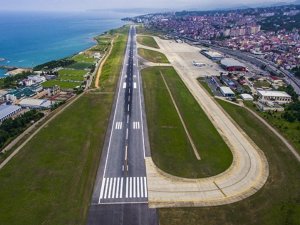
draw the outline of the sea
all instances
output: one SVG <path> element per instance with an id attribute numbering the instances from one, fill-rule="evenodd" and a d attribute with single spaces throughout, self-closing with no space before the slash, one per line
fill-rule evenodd
<path id="1" fill-rule="evenodd" d="M 33 67 L 39 64 L 73 55 L 90 47 L 96 43 L 93 38 L 98 35 L 113 28 L 117 28 L 125 24 L 121 19 L 124 15 L 117 13 L 111 13 L 99 11 L 83 12 L 58 12 L 14 12 L 0 11 L 0 65 L 23 67 Z M 6 71 L 0 68 L 0 77 L 4 77 Z"/>

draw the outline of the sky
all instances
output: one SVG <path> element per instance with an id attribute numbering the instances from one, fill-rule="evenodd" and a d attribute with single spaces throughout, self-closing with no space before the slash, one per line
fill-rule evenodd
<path id="1" fill-rule="evenodd" d="M 190 10 L 195 9 L 199 10 L 227 8 L 232 7 L 240 6 L 244 6 L 263 3 L 293 2 L 295 0 L 225 0 L 218 0 L 214 1 L 210 0 L 0 0 L 0 10 L 29 11 L 82 11 L 94 9 L 126 9 L 139 8 L 160 9 L 164 11 L 181 10 Z"/>

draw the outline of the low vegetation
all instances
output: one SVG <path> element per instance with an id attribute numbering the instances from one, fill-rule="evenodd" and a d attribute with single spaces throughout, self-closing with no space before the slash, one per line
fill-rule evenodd
<path id="1" fill-rule="evenodd" d="M 1 79 L 0 80 L 0 88 L 15 88 L 19 86 L 19 84 L 18 84 L 20 80 L 27 78 L 28 75 L 32 75 L 31 74 L 30 72 L 22 72 L 24 73 L 17 74 L 13 76 L 6 76 L 5 78 Z"/>
<path id="2" fill-rule="evenodd" d="M 45 70 L 43 69 L 49 70 L 59 67 L 66 67 L 74 63 L 76 61 L 68 58 L 63 58 L 65 59 L 58 60 L 54 60 L 37 66 L 33 68 L 36 71 L 41 70 Z"/>
<path id="3" fill-rule="evenodd" d="M 194 178 L 199 177 L 206 177 L 218 174 L 226 170 L 232 164 L 232 156 L 231 152 L 206 115 L 179 77 L 172 67 L 153 67 L 142 70 L 143 84 L 149 133 L 152 158 L 159 168 L 169 173 L 177 176 Z M 160 73 L 162 73 L 170 89 L 189 132 L 201 157 L 201 160 L 197 160 L 183 127 Z"/>
<path id="4" fill-rule="evenodd" d="M 150 47 L 159 49 L 159 47 L 157 43 L 156 42 L 153 37 L 149 36 L 138 36 L 137 39 L 138 42 L 143 45 Z"/>
<path id="5" fill-rule="evenodd" d="M 49 80 L 43 83 L 42 84 L 43 87 L 46 88 L 52 87 L 57 85 L 58 86 L 62 89 L 72 89 L 76 87 L 81 85 L 82 83 L 82 82 L 66 81 L 55 80 L 57 79 L 53 80 Z"/>
<path id="6" fill-rule="evenodd" d="M 123 27 L 117 30 L 110 31 L 111 35 L 115 35 L 114 46 L 102 69 L 102 70 L 99 82 L 101 90 L 111 92 L 115 90 L 115 85 L 119 75 L 122 65 L 125 51 L 126 47 L 128 33 L 129 31 L 129 27 L 127 26 L 123 26 Z"/>
<path id="7" fill-rule="evenodd" d="M 164 54 L 157 51 L 155 51 L 147 49 L 142 48 L 138 48 L 138 54 L 143 58 L 151 62 L 156 63 L 169 63 L 168 59 L 167 58 Z"/>
<path id="8" fill-rule="evenodd" d="M 160 225 L 166 225 L 185 224 L 188 220 L 190 225 L 208 224 L 215 225 L 223 224 L 226 225 L 251 225 L 255 224 L 266 225 L 280 225 L 284 224 L 295 225 L 299 224 L 300 204 L 299 206 L 300 198 L 299 192 L 300 186 L 300 164 L 289 151 L 286 147 L 271 131 L 249 112 L 245 109 L 220 100 L 219 103 L 250 137 L 264 152 L 268 160 L 270 173 L 269 178 L 263 188 L 254 195 L 242 201 L 229 205 L 212 207 L 192 208 L 179 208 L 159 209 Z"/>
<path id="9" fill-rule="evenodd" d="M 32 123 L 37 121 L 42 118 L 45 115 L 35 110 L 31 110 L 14 119 L 11 118 L 7 119 L 1 123 L 0 128 L 0 149 L 2 148 L 31 125 Z M 1 162 L 1 158 L 0 156 L 0 160 Z"/>
<path id="10" fill-rule="evenodd" d="M 86 55 L 83 53 L 79 54 L 78 54 L 72 57 L 72 61 L 73 60 L 77 62 L 91 63 L 95 63 L 95 59 Z"/>

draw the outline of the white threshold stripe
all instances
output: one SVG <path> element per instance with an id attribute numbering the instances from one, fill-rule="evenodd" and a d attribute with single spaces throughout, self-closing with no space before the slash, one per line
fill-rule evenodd
<path id="1" fill-rule="evenodd" d="M 123 190 L 123 176 L 121 179 L 120 193 L 120 198 L 122 198 Z"/>
<path id="2" fill-rule="evenodd" d="M 139 177 L 137 177 L 137 198 L 141 197 L 140 196 L 140 190 L 139 186 L 140 182 L 139 181 Z"/>
<path id="3" fill-rule="evenodd" d="M 137 197 L 136 196 L 136 177 L 133 177 L 133 198 Z"/>
<path id="4" fill-rule="evenodd" d="M 146 177 L 125 177 L 115 177 L 112 177 L 108 178 L 103 178 L 103 181 L 102 181 L 99 199 L 98 205 L 99 204 L 104 202 L 99 201 L 102 199 L 110 199 L 135 198 L 133 199 L 140 198 L 147 198 L 147 182 Z M 123 196 L 123 187 L 125 188 L 124 193 L 125 191 L 125 196 Z"/>
<path id="5" fill-rule="evenodd" d="M 145 197 L 147 197 L 147 184 L 146 177 L 144 177 L 144 183 L 145 193 Z"/>
<path id="6" fill-rule="evenodd" d="M 116 178 L 113 178 L 113 184 L 112 197 L 113 199 L 115 196 L 115 188 L 116 182 Z"/>
<path id="7" fill-rule="evenodd" d="M 130 186 L 129 191 L 129 196 L 131 199 L 132 195 L 132 177 L 130 177 L 129 182 Z"/>
<path id="8" fill-rule="evenodd" d="M 106 178 L 103 178 L 102 181 L 100 193 L 100 199 L 104 198 L 103 197 L 104 187 Z"/>
<path id="9" fill-rule="evenodd" d="M 112 185 L 113 181 L 112 183 L 113 179 L 114 178 L 109 178 L 109 187 L 108 198 L 112 197 L 111 196 L 111 189 Z"/>
<path id="10" fill-rule="evenodd" d="M 105 188 L 104 199 L 108 198 L 107 197 L 108 185 L 109 178 L 106 179 Z"/>
<path id="11" fill-rule="evenodd" d="M 125 90 L 126 86 L 126 82 L 123 83 L 123 87 Z"/>
<path id="12" fill-rule="evenodd" d="M 126 177 L 126 198 L 128 198 L 128 177 Z"/>
<path id="13" fill-rule="evenodd" d="M 135 90 L 137 87 L 137 85 L 135 81 L 133 85 L 134 87 Z"/>
<path id="14" fill-rule="evenodd" d="M 141 197 L 144 197 L 144 191 L 143 188 L 144 190 L 143 183 L 143 177 L 140 177 L 141 187 Z"/>
<path id="15" fill-rule="evenodd" d="M 119 198 L 119 183 L 120 179 L 118 176 L 117 180 L 116 193 L 116 198 Z"/>

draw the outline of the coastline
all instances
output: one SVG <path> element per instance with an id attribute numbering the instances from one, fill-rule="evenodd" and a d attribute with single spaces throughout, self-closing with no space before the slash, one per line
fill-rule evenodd
<path id="1" fill-rule="evenodd" d="M 71 57 L 96 45 L 95 37 L 104 33 L 112 29 L 115 29 L 125 24 L 118 15 L 111 17 L 106 17 L 98 13 L 88 13 L 84 12 L 72 13 L 46 13 L 40 14 L 34 12 L 30 14 L 25 12 L 19 13 L 8 12 L 0 15 L 1 22 L 0 29 L 5 31 L 5 35 L 0 36 L 0 43 L 1 47 L 0 56 L 0 66 L 8 66 L 20 68 L 30 68 L 55 60 L 59 60 L 67 57 Z M 52 27 L 44 32 L 39 32 L 41 27 Z M 2 70 L 0 72 L 0 77 L 5 77 L 4 75 L 7 71 Z M 23 26 L 26 22 L 26 27 Z M 16 29 L 11 29 L 12 26 Z"/>
<path id="2" fill-rule="evenodd" d="M 117 29 L 127 24 L 128 23 L 124 23 L 124 24 L 120 26 L 117 28 L 112 28 L 102 32 L 96 35 L 92 38 L 93 42 L 94 43 L 90 46 L 79 51 L 77 51 L 73 54 L 71 54 L 65 57 L 62 57 L 56 58 L 52 60 L 43 62 L 44 63 L 34 65 L 31 67 L 23 67 L 10 65 L 8 66 L 1 64 L 2 63 L 8 60 L 7 59 L 0 57 L 0 75 L 0 79 L 3 79 L 7 77 L 8 76 L 13 76 L 16 74 L 8 74 L 9 71 L 18 70 L 32 70 L 34 73 L 34 67 L 53 61 L 57 61 L 68 58 L 71 58 L 84 52 L 89 51 L 95 47 L 96 47 L 98 43 L 96 38 L 100 36 L 104 35 L 109 32 L 115 29 Z M 4 60 L 1 61 L 1 58 L 2 59 Z"/>

